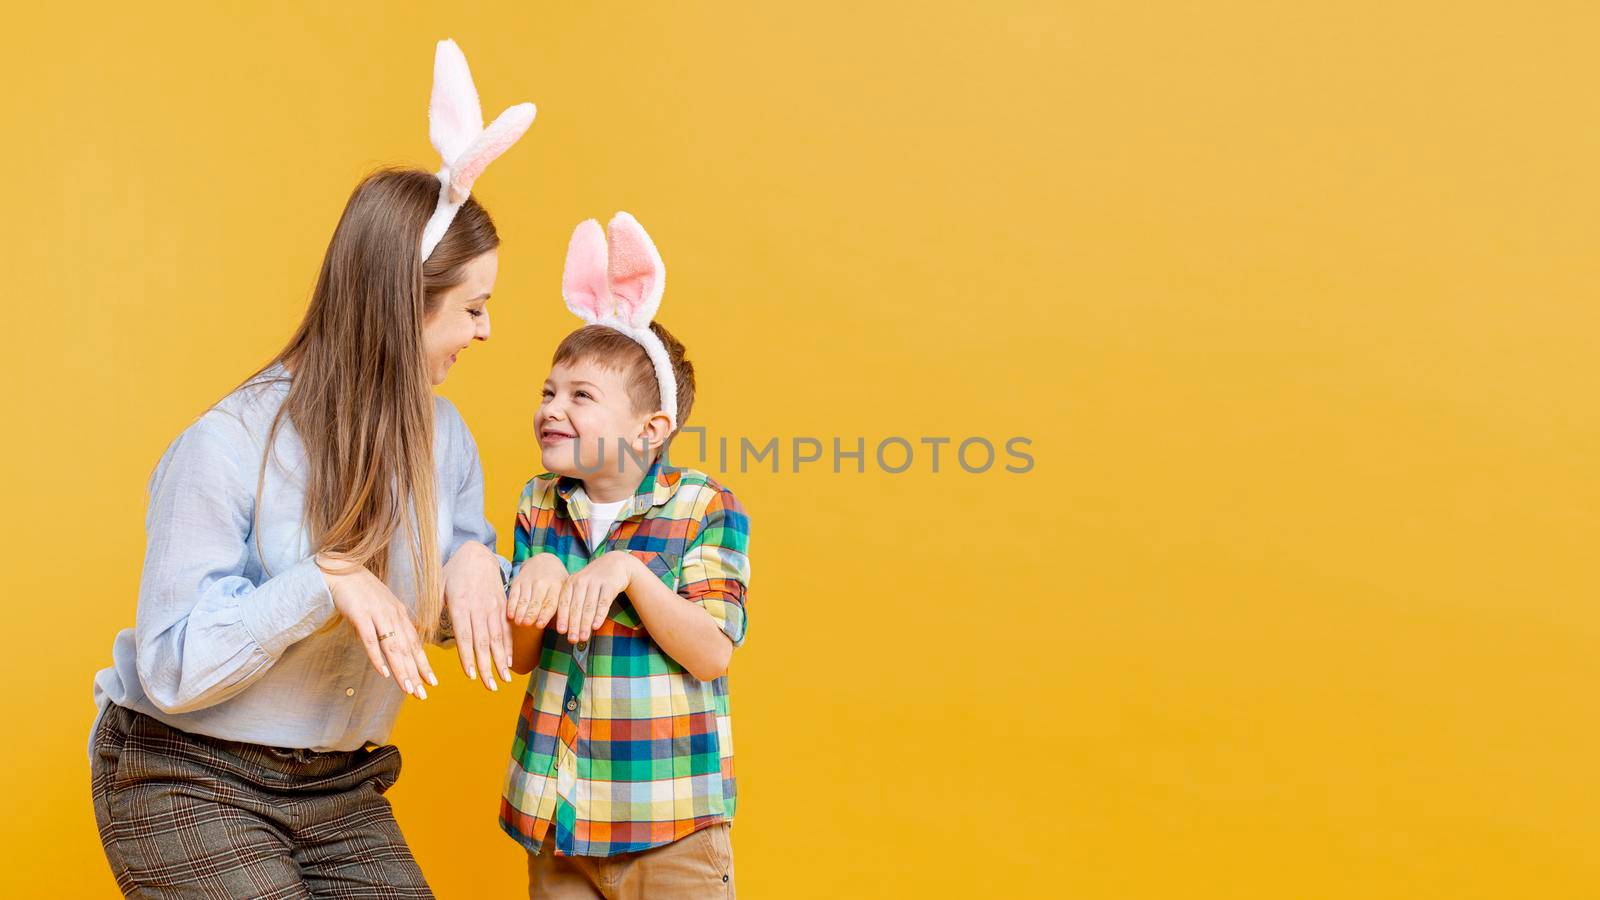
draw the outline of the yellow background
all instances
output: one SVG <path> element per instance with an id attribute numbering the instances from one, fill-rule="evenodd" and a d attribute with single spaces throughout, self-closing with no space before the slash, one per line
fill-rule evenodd
<path id="1" fill-rule="evenodd" d="M 733 840 L 746 897 L 963 896 L 1347 898 L 1600 896 L 1600 663 L 1596 573 L 1596 213 L 1600 200 L 1592 3 L 1333 2 L 800 4 L 264 4 L 257 10 L 34 3 L 9 12 L 4 67 L 6 457 L 4 714 L 0 871 L 18 893 L 105 897 L 113 888 L 93 827 L 85 753 L 92 676 L 134 614 L 146 479 L 164 447 L 196 414 L 279 347 L 299 318 L 337 215 L 356 180 L 378 164 L 434 165 L 424 121 L 434 41 L 453 35 L 467 52 L 490 113 L 532 98 L 539 120 L 479 188 L 505 239 L 490 343 L 467 352 L 446 386 L 484 449 L 491 516 L 506 541 L 519 485 L 537 469 L 529 418 L 552 346 L 574 324 L 557 292 L 565 241 L 576 221 L 626 208 L 646 223 L 672 271 L 661 318 L 687 342 L 701 377 L 695 422 L 722 436 L 1032 438 L 1033 472 L 907 471 L 727 474 L 753 516 L 751 630 L 731 675 L 741 801 Z M 442 897 L 519 895 L 523 856 L 494 823 L 518 692 L 484 693 L 451 669 L 446 685 L 401 718 L 406 774 L 391 796 L 417 855 Z"/>

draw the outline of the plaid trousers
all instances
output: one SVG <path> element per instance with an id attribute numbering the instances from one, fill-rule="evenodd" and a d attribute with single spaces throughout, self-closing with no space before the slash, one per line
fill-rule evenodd
<path id="1" fill-rule="evenodd" d="M 394 746 L 345 752 L 316 752 L 225 741 L 174 729 L 152 717 L 111 704 L 105 711 L 93 739 L 91 786 L 100 837 L 119 888 L 129 897 L 195 898 L 433 898 L 383 795 L 398 779 L 402 759 Z"/>

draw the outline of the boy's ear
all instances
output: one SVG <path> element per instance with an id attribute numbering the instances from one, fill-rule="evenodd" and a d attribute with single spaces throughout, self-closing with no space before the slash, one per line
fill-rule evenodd
<path id="1" fill-rule="evenodd" d="M 668 417 L 662 410 L 651 414 L 644 424 L 641 433 L 646 439 L 651 452 L 657 452 L 671 434 L 672 426 Z"/>

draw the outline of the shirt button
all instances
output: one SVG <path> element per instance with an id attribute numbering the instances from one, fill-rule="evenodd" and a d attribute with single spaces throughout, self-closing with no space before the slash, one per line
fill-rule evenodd
<path id="1" fill-rule="evenodd" d="M 355 692 L 354 688 L 347 688 L 344 694 L 348 697 L 354 696 Z"/>
<path id="2" fill-rule="evenodd" d="M 568 700 L 567 707 L 568 710 L 574 710 L 577 704 L 575 698 Z"/>

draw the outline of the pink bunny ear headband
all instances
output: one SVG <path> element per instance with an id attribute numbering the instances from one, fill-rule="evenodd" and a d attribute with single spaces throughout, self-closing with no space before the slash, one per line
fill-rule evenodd
<path id="1" fill-rule="evenodd" d="M 659 306 L 664 287 L 664 264 L 654 244 L 640 224 L 628 212 L 617 212 L 608 225 L 609 243 L 597 220 L 589 219 L 577 225 L 570 242 L 563 275 L 563 295 L 568 309 L 588 324 L 605 326 L 621 332 L 643 346 L 653 366 L 661 391 L 661 410 L 669 419 L 672 429 L 677 429 L 677 386 L 668 352 L 659 337 L 649 327 Z"/>
<path id="2" fill-rule="evenodd" d="M 536 113 L 535 105 L 525 102 L 508 108 L 485 129 L 479 98 L 464 55 L 453 39 L 439 41 L 436 51 L 433 85 L 429 109 L 429 130 L 431 142 L 440 155 L 443 164 L 437 175 L 442 186 L 436 207 L 424 229 L 421 246 L 421 257 L 425 262 L 442 239 L 460 207 L 466 200 L 474 183 L 488 165 L 512 146 L 530 128 Z"/>

